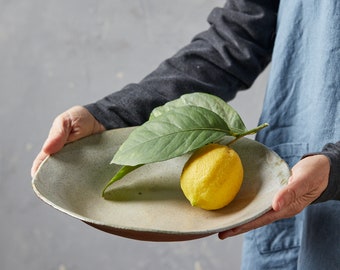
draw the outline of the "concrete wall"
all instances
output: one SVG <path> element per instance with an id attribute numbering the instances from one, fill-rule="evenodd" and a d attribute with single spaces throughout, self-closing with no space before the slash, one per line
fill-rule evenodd
<path id="1" fill-rule="evenodd" d="M 31 189 L 30 167 L 48 132 L 52 121 L 56 115 L 73 105 L 92 102 L 130 82 L 137 82 L 160 63 L 164 58 L 170 56 L 189 41 L 194 34 L 207 28 L 206 18 L 212 7 L 224 5 L 222 0 L 139 0 L 96 0 L 32 0 L 28 1 L 12 0 L 0 0 L 0 119 L 1 123 L 0 142 L 0 217 L 1 221 L 0 238 L 0 270 L 24 269 L 28 270 L 113 269 L 190 269 L 194 270 L 239 269 L 241 256 L 242 236 L 222 241 L 215 236 L 187 242 L 171 243 L 153 243 L 136 241 L 113 236 L 96 230 L 51 208 L 37 198 Z M 258 80 L 252 90 L 240 93 L 232 104 L 240 112 L 249 128 L 256 125 L 261 106 L 267 75 L 263 74 Z"/>

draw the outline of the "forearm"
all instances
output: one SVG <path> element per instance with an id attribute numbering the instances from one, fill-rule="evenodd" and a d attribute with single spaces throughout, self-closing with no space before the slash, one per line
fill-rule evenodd
<path id="1" fill-rule="evenodd" d="M 276 23 L 277 4 L 272 3 L 276 1 L 267 1 L 233 0 L 227 2 L 224 8 L 217 8 L 212 11 L 208 19 L 211 26 L 208 30 L 196 36 L 190 44 L 185 47 L 172 57 L 163 62 L 157 69 L 137 84 L 130 84 L 120 91 L 116 92 L 93 104 L 85 106 L 107 129 L 128 126 L 139 125 L 147 120 L 152 109 L 178 97 L 185 93 L 196 92 L 205 92 L 219 96 L 226 100 L 231 100 L 238 90 L 249 88 L 253 82 L 266 66 L 270 60 L 273 46 Z"/>

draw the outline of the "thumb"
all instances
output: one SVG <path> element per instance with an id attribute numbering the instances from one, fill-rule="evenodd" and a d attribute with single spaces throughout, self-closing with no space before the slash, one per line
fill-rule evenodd
<path id="1" fill-rule="evenodd" d="M 286 208 L 294 209 L 297 213 L 301 211 L 306 205 L 310 203 L 306 195 L 309 191 L 306 181 L 302 181 L 305 179 L 298 179 L 292 175 L 289 179 L 287 187 L 286 186 L 277 193 L 273 200 L 272 207 L 275 211 L 280 211 Z M 290 209 L 286 209 L 287 211 Z"/>
<path id="2" fill-rule="evenodd" d="M 31 169 L 31 176 L 33 177 L 42 163 L 48 156 L 61 150 L 67 141 L 71 128 L 70 121 L 63 117 L 59 116 L 54 121 L 51 128 L 48 136 L 41 150 L 33 162 Z"/>
<path id="3" fill-rule="evenodd" d="M 66 143 L 68 138 L 71 131 L 71 125 L 67 118 L 61 117 L 57 117 L 54 121 L 49 133 L 48 137 L 43 145 L 42 150 L 44 152 L 48 155 L 55 153 L 62 149 L 65 144 Z"/>
<path id="4" fill-rule="evenodd" d="M 289 184 L 280 190 L 275 196 L 272 203 L 272 207 L 274 211 L 279 211 L 281 210 L 291 203 L 293 199 L 293 195 L 290 186 L 289 188 L 290 183 L 289 181 Z"/>

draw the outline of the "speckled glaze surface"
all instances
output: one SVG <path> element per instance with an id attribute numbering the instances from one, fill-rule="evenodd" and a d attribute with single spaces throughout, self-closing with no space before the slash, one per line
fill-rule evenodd
<path id="1" fill-rule="evenodd" d="M 129 238 L 148 241 L 178 241 L 189 240 L 207 236 L 242 224 L 256 218 L 270 209 L 273 196 L 288 180 L 290 173 L 288 166 L 280 157 L 264 146 L 250 139 L 242 138 L 231 146 L 237 151 L 242 161 L 244 168 L 244 181 L 239 193 L 232 203 L 220 210 L 208 211 L 193 207 L 188 202 L 180 189 L 179 180 L 182 168 L 189 155 L 162 162 L 145 165 L 131 173 L 110 187 L 104 199 L 101 195 L 102 189 L 120 167 L 109 163 L 115 152 L 131 132 L 133 128 L 126 128 L 108 131 L 101 134 L 91 136 L 67 145 L 58 153 L 46 159 L 39 169 L 32 182 L 33 188 L 38 197 L 53 207 L 96 228 L 109 233 Z"/>

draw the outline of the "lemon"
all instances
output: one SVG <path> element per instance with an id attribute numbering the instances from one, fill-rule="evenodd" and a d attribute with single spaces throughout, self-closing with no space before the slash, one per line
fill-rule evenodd
<path id="1" fill-rule="evenodd" d="M 218 144 L 209 144 L 195 151 L 186 163 L 183 168 L 180 180 L 181 188 L 184 194 L 191 204 L 192 205 L 208 210 L 214 210 L 222 208 L 232 201 L 240 190 L 243 180 L 243 167 L 239 155 L 231 148 L 227 146 Z"/>

